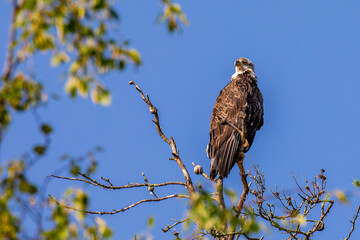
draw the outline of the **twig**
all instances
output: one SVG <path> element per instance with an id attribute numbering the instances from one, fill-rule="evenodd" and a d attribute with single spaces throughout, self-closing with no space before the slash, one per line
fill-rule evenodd
<path id="1" fill-rule="evenodd" d="M 249 186 L 247 182 L 245 171 L 242 162 L 237 162 L 239 168 L 243 186 L 243 191 L 239 199 L 234 215 L 235 217 L 239 217 L 244 206 L 244 203 L 247 197 L 249 190 Z M 236 227 L 237 226 L 232 224 L 230 230 L 230 232 L 235 232 L 231 234 L 227 234 L 228 237 L 225 239 L 230 239 L 228 240 L 234 239 L 234 238 L 236 234 L 240 234 L 240 232 L 236 233 L 235 234 Z"/>
<path id="2" fill-rule="evenodd" d="M 147 183 L 148 189 L 150 193 L 151 194 L 157 198 L 158 200 L 158 196 L 155 194 L 154 190 L 154 186 L 153 188 L 152 184 L 150 184 L 147 178 L 143 172 L 142 174 L 144 178 L 144 181 Z"/>
<path id="3" fill-rule="evenodd" d="M 291 171 L 291 174 L 297 186 L 301 192 L 307 196 L 310 196 L 308 194 L 304 192 L 302 188 L 300 186 L 296 178 Z"/>
<path id="4" fill-rule="evenodd" d="M 128 188 L 145 187 L 149 186 L 148 183 L 134 183 L 122 186 L 118 186 L 106 185 L 100 183 L 88 177 L 88 179 L 91 179 L 91 181 L 79 178 L 75 178 L 59 176 L 55 175 L 50 175 L 47 177 L 52 177 L 61 179 L 77 181 L 85 182 L 85 183 L 100 187 L 111 190 L 125 189 Z M 172 182 L 168 182 L 157 184 L 151 184 L 151 186 L 156 187 L 160 187 L 170 185 L 177 185 L 186 186 L 186 184 L 182 182 L 178 182 L 174 181 Z"/>
<path id="5" fill-rule="evenodd" d="M 356 213 L 356 214 L 351 222 L 350 220 L 350 222 L 352 225 L 351 229 L 348 235 L 344 240 L 348 240 L 353 232 L 355 228 L 355 224 L 358 217 L 359 212 L 360 210 L 360 206 L 358 206 Z"/>
<path id="6" fill-rule="evenodd" d="M 144 94 L 137 84 L 136 84 L 132 81 L 129 82 L 130 85 L 134 85 L 136 89 L 140 94 L 142 98 L 143 101 L 148 105 L 150 113 L 154 115 L 154 119 L 153 121 L 156 127 L 157 131 L 159 135 L 171 148 L 173 157 L 172 159 L 176 161 L 180 168 L 184 176 L 186 182 L 186 186 L 191 196 L 195 193 L 195 192 L 192 181 L 188 172 L 186 168 L 179 155 L 175 140 L 171 137 L 170 138 L 170 139 L 166 137 L 164 133 L 163 133 L 160 125 L 159 116 L 157 112 L 157 108 L 153 106 L 148 95 L 145 96 Z"/>
<path id="7" fill-rule="evenodd" d="M 330 204 L 329 205 L 325 211 L 326 212 L 322 213 L 320 219 L 314 224 L 312 229 L 309 229 L 307 233 L 305 235 L 305 239 L 309 239 L 310 235 L 319 230 L 319 226 L 322 226 L 322 230 L 323 228 L 323 222 L 325 218 L 329 212 L 332 207 L 334 203 L 334 201 L 329 201 Z M 323 207 L 325 204 L 325 202 L 322 203 L 324 204 Z"/>
<path id="8" fill-rule="evenodd" d="M 263 236 L 260 238 L 255 238 L 249 237 L 247 234 L 243 233 L 245 234 L 241 234 L 244 235 L 247 240 L 263 240 L 264 238 L 264 236 Z"/>
<path id="9" fill-rule="evenodd" d="M 3 77 L 5 81 L 8 81 L 13 68 L 13 57 L 15 41 L 16 33 L 15 20 L 16 22 L 16 13 L 18 9 L 17 2 L 16 0 L 13 0 L 13 5 L 12 12 L 10 29 L 9 38 L 8 48 L 6 54 L 6 61 L 5 61 Z"/>
<path id="10" fill-rule="evenodd" d="M 201 172 L 201 175 L 208 180 L 215 182 L 218 180 L 215 179 L 211 179 L 210 176 L 203 172 Z M 192 163 L 192 164 L 195 168 L 197 165 L 193 162 Z"/>
<path id="11" fill-rule="evenodd" d="M 101 177 L 101 181 L 102 180 L 110 184 L 110 186 L 114 186 L 113 185 L 110 181 L 109 179 Z"/>
<path id="12" fill-rule="evenodd" d="M 65 208 L 76 211 L 91 214 L 96 214 L 100 215 L 109 214 L 109 215 L 114 214 L 121 212 L 123 212 L 140 204 L 147 202 L 157 202 L 172 198 L 189 198 L 189 197 L 185 195 L 184 195 L 175 194 L 164 197 L 155 199 L 146 199 L 139 201 L 124 208 L 118 210 L 110 211 L 95 211 L 83 210 L 73 207 L 65 205 L 64 205 L 59 202 L 53 197 L 50 194 L 49 196 L 51 200 L 52 200 L 58 205 Z"/>
<path id="13" fill-rule="evenodd" d="M 186 218 L 186 219 L 179 221 L 178 221 L 171 225 L 172 226 L 167 225 L 165 229 L 162 229 L 162 230 L 164 233 L 168 231 L 177 225 L 187 221 L 191 219 L 190 218 Z"/>

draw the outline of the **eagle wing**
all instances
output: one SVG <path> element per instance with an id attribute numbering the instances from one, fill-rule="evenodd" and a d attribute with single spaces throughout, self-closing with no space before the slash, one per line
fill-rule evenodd
<path id="1" fill-rule="evenodd" d="M 231 127 L 227 125 L 220 125 L 218 118 L 225 118 L 227 122 L 231 123 L 239 129 L 244 131 L 243 124 L 243 119 L 245 116 L 245 136 L 249 143 L 248 148 L 244 150 L 244 152 L 248 151 L 253 141 L 256 130 L 260 129 L 263 121 L 262 98 L 260 91 L 257 87 L 256 80 L 254 81 L 250 75 L 242 74 L 232 81 L 222 90 L 220 92 L 213 109 L 210 125 L 210 139 L 207 150 L 208 157 L 211 159 L 210 177 L 214 179 L 219 172 L 219 178 L 227 177 L 231 169 L 235 165 L 239 145 L 241 141 L 241 135 Z"/>

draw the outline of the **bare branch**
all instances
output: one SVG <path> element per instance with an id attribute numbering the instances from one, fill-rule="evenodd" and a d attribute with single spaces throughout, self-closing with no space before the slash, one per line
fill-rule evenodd
<path id="1" fill-rule="evenodd" d="M 190 218 L 187 218 L 180 221 L 177 221 L 173 224 L 171 226 L 167 225 L 165 229 L 162 229 L 162 230 L 164 233 L 168 231 L 177 225 L 185 222 L 190 220 Z"/>
<path id="2" fill-rule="evenodd" d="M 189 197 L 185 195 L 174 194 L 165 197 L 153 199 L 144 199 L 128 206 L 124 208 L 118 210 L 108 211 L 95 211 L 83 210 L 73 207 L 65 205 L 62 204 L 53 197 L 50 194 L 49 196 L 51 200 L 52 200 L 58 205 L 67 209 L 73 210 L 75 211 L 82 212 L 90 214 L 96 214 L 100 215 L 109 214 L 109 215 L 119 213 L 119 212 L 123 212 L 140 204 L 147 202 L 157 202 L 172 198 L 189 198 Z"/>
<path id="3" fill-rule="evenodd" d="M 192 181 L 188 172 L 186 168 L 179 155 L 175 140 L 171 137 L 169 138 L 165 136 L 160 125 L 159 116 L 157 110 L 157 108 L 153 106 L 148 95 L 145 96 L 144 94 L 137 84 L 135 84 L 132 80 L 128 83 L 135 86 L 136 90 L 138 90 L 144 102 L 148 105 L 150 113 L 154 115 L 154 119 L 153 121 L 156 127 L 157 131 L 159 135 L 171 148 L 173 157 L 172 159 L 176 161 L 180 168 L 184 176 L 186 182 L 186 186 L 191 196 L 195 193 L 195 192 Z"/>
<path id="4" fill-rule="evenodd" d="M 216 200 L 219 206 L 222 210 L 226 209 L 225 202 L 224 203 L 223 188 L 223 181 L 222 179 L 218 179 L 216 182 L 216 191 L 217 189 L 216 196 Z"/>
<path id="5" fill-rule="evenodd" d="M 298 182 L 296 177 L 294 176 L 292 172 L 291 173 L 291 174 L 297 186 L 301 192 L 307 196 L 310 196 L 308 194 L 304 192 L 302 188 L 300 186 Z"/>
<path id="6" fill-rule="evenodd" d="M 15 25 L 16 15 L 17 9 L 18 11 L 17 1 L 14 0 L 13 3 L 11 21 L 10 30 L 8 47 L 6 55 L 6 61 L 5 61 L 3 77 L 4 77 L 5 81 L 8 81 L 13 68 L 13 58 L 16 33 L 16 29 Z"/>
<path id="7" fill-rule="evenodd" d="M 243 186 L 243 191 L 241 195 L 236 209 L 235 216 L 239 216 L 243 208 L 245 200 L 246 200 L 248 192 L 249 192 L 249 186 L 247 182 L 247 177 L 242 163 L 241 162 L 237 162 L 240 172 L 242 182 Z"/>
<path id="8" fill-rule="evenodd" d="M 350 220 L 350 222 L 352 225 L 351 229 L 348 235 L 344 240 L 348 240 L 351 236 L 351 235 L 353 232 L 355 228 L 355 224 L 358 217 L 358 215 L 360 210 L 360 206 L 358 206 L 356 213 L 356 214 L 351 222 Z"/>
<path id="9" fill-rule="evenodd" d="M 51 175 L 47 177 L 52 177 L 62 179 L 75 181 L 79 181 L 96 186 L 101 187 L 105 189 L 114 190 L 131 188 L 142 187 L 146 187 L 150 185 L 147 183 L 132 183 L 127 185 L 121 186 L 105 185 L 100 183 L 95 180 L 90 178 L 91 177 L 87 177 L 87 179 L 92 179 L 90 180 L 86 180 L 81 178 L 77 178 L 65 177 L 55 175 Z M 168 182 L 157 184 L 151 184 L 151 186 L 156 187 L 160 187 L 170 185 L 177 185 L 186 186 L 186 184 L 182 182 L 172 181 L 173 182 Z"/>
<path id="10" fill-rule="evenodd" d="M 325 212 L 322 213 L 319 220 L 314 224 L 312 229 L 309 229 L 305 236 L 308 237 L 304 239 L 309 239 L 310 235 L 317 231 L 322 230 L 324 228 L 324 224 L 323 222 L 325 218 L 329 212 L 332 207 L 334 203 L 334 201 L 328 201 L 329 205 L 325 211 Z M 325 206 L 325 202 L 323 202 L 322 205 L 322 207 Z"/>
<path id="11" fill-rule="evenodd" d="M 215 182 L 216 182 L 216 179 L 211 179 L 210 176 L 203 172 L 201 172 L 201 175 L 208 180 Z M 193 161 L 192 163 L 194 167 L 200 166 L 201 165 L 196 165 Z M 194 170 L 195 172 L 195 167 Z"/>
<path id="12" fill-rule="evenodd" d="M 144 181 L 147 183 L 148 189 L 150 193 L 151 194 L 157 198 L 158 200 L 158 196 L 155 194 L 154 190 L 154 187 L 150 184 L 147 178 L 143 172 L 142 174 L 144 178 Z"/>
<path id="13" fill-rule="evenodd" d="M 109 179 L 101 177 L 101 181 L 102 180 L 110 184 L 110 186 L 114 186 L 113 185 L 110 181 Z"/>

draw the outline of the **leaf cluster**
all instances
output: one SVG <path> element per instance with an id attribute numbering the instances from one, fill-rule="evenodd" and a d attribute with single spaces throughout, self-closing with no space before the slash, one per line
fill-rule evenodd
<path id="1" fill-rule="evenodd" d="M 163 11 L 158 18 L 159 22 L 165 22 L 169 32 L 172 33 L 176 31 L 177 30 L 179 30 L 181 25 L 188 25 L 189 23 L 180 5 L 176 3 L 174 3 L 170 0 L 162 0 L 162 4 L 164 5 Z"/>
<path id="2" fill-rule="evenodd" d="M 200 229 L 202 229 L 209 233 L 213 236 L 230 235 L 235 233 L 240 234 L 250 234 L 255 233 L 259 231 L 259 225 L 256 221 L 253 213 L 250 209 L 246 211 L 246 214 L 238 218 L 235 214 L 235 208 L 233 207 L 229 209 L 225 207 L 225 209 L 218 205 L 216 201 L 212 198 L 210 194 L 204 191 L 201 191 L 195 195 L 190 203 L 191 205 L 189 212 L 190 218 L 192 221 L 196 222 Z M 232 229 L 235 229 L 235 232 L 229 232 L 228 224 L 232 226 Z"/>

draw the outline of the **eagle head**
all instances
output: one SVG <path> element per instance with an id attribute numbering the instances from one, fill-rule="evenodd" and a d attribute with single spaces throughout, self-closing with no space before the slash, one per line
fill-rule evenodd
<path id="1" fill-rule="evenodd" d="M 253 72 L 254 72 L 254 65 L 249 59 L 242 57 L 238 59 L 237 59 L 234 64 L 235 66 L 235 72 L 237 73 L 241 73 L 246 71 L 249 70 Z"/>

